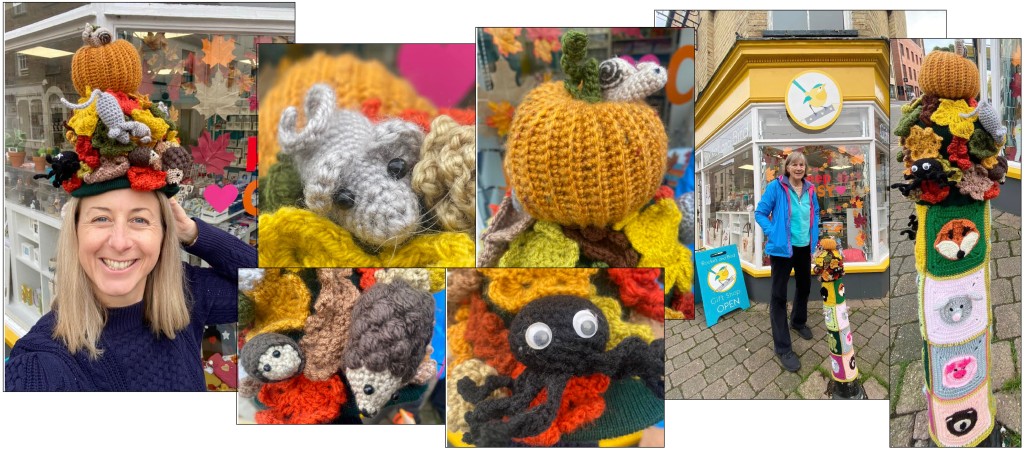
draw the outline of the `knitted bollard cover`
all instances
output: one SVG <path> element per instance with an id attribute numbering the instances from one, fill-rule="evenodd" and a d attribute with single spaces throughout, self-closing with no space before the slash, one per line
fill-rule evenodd
<path id="1" fill-rule="evenodd" d="M 852 382 L 858 377 L 853 343 L 852 327 L 849 318 L 848 306 L 845 301 L 843 279 L 844 269 L 841 251 L 837 247 L 836 241 L 829 239 L 822 239 L 812 265 L 812 271 L 822 283 L 821 293 L 824 301 L 823 309 L 827 331 L 826 336 L 830 353 L 832 377 L 837 382 Z"/>
<path id="2" fill-rule="evenodd" d="M 934 52 L 926 57 L 921 69 L 923 97 L 903 108 L 904 116 L 894 132 L 900 139 L 907 183 L 892 185 L 917 202 L 916 216 L 911 216 L 911 238 L 915 238 L 915 260 L 918 276 L 918 298 L 925 376 L 924 394 L 928 408 L 929 432 L 933 441 L 941 446 L 976 446 L 991 434 L 995 425 L 995 402 L 990 381 L 991 301 L 989 293 L 990 199 L 996 197 L 1006 172 L 1006 159 L 999 154 L 1005 142 L 1005 130 L 990 103 L 974 101 L 979 91 L 979 74 L 973 63 L 952 53 Z"/>

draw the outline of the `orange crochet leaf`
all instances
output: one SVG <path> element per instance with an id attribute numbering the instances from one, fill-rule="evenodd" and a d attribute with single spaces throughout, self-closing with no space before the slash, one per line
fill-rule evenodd
<path id="1" fill-rule="evenodd" d="M 284 381 L 264 384 L 257 397 L 268 409 L 257 412 L 255 416 L 257 423 L 264 424 L 317 424 L 328 423 L 337 417 L 347 397 L 344 385 L 337 374 L 322 382 L 311 381 L 301 374 Z"/>
<path id="2" fill-rule="evenodd" d="M 227 67 L 235 59 L 233 53 L 235 46 L 235 42 L 234 38 L 230 38 L 226 39 L 222 36 L 214 36 L 212 40 L 202 39 L 202 50 L 204 54 L 202 61 L 212 67 L 216 65 L 220 65 Z"/>
<path id="3" fill-rule="evenodd" d="M 465 339 L 472 347 L 474 356 L 484 361 L 502 375 L 511 375 L 515 373 L 518 366 L 523 367 L 513 356 L 508 342 L 508 331 L 505 327 L 504 322 L 497 314 L 488 311 L 487 306 L 480 297 L 479 293 L 473 293 L 470 302 L 470 313 L 467 323 Z"/>
<path id="4" fill-rule="evenodd" d="M 196 163 L 204 165 L 208 173 L 224 175 L 224 167 L 231 163 L 234 159 L 234 154 L 226 150 L 230 137 L 230 133 L 222 133 L 216 140 L 212 139 L 208 131 L 204 130 L 198 140 L 198 145 L 191 146 L 193 159 Z"/>
<path id="5" fill-rule="evenodd" d="M 549 447 L 557 443 L 563 434 L 568 434 L 597 419 L 605 412 L 605 405 L 603 395 L 610 385 L 610 378 L 603 374 L 592 374 L 587 376 L 570 378 L 566 385 L 557 415 L 549 428 L 540 434 L 526 438 L 514 439 L 527 445 Z M 545 387 L 532 402 L 531 407 L 544 403 L 548 398 Z"/>

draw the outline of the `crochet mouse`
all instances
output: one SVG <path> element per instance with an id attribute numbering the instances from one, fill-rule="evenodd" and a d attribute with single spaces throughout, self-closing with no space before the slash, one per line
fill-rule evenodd
<path id="1" fill-rule="evenodd" d="M 306 121 L 304 129 L 296 130 L 297 110 L 293 107 L 286 108 L 280 117 L 278 137 L 282 153 L 293 157 L 302 181 L 305 206 L 311 211 L 328 218 L 347 230 L 364 245 L 377 249 L 386 245 L 395 246 L 411 238 L 419 226 L 421 215 L 419 199 L 411 187 L 410 174 L 418 161 L 424 133 L 418 126 L 406 121 L 394 119 L 373 123 L 359 112 L 337 108 L 334 90 L 326 84 L 316 84 L 307 92 L 304 106 Z"/>

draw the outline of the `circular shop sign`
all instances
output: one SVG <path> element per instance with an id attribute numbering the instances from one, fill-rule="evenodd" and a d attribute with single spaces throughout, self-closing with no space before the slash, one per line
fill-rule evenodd
<path id="1" fill-rule="evenodd" d="M 737 278 L 737 273 L 736 269 L 733 265 L 726 262 L 722 262 L 713 266 L 709 272 L 707 278 L 708 285 L 714 292 L 721 293 L 726 292 L 732 288 L 736 282 Z"/>
<path id="2" fill-rule="evenodd" d="M 789 117 L 801 127 L 812 130 L 824 129 L 834 123 L 842 109 L 842 96 L 838 84 L 824 72 L 813 70 L 808 70 L 797 75 L 790 81 L 785 99 L 785 104 Z"/>

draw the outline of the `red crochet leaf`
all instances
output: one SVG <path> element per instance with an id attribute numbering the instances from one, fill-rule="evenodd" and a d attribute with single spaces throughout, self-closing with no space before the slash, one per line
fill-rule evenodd
<path id="1" fill-rule="evenodd" d="M 486 303 L 481 299 L 479 293 L 473 293 L 470 302 L 470 314 L 467 320 L 465 339 L 472 347 L 474 356 L 484 361 L 502 375 L 513 376 L 522 364 L 514 359 L 508 341 L 508 331 L 505 327 L 504 322 L 497 314 L 488 311 Z"/>
<path id="2" fill-rule="evenodd" d="M 550 447 L 557 443 L 563 434 L 568 434 L 599 418 L 605 412 L 605 403 L 602 395 L 610 385 L 610 378 L 603 374 L 592 374 L 587 376 L 570 378 L 566 386 L 556 418 L 548 429 L 538 435 L 513 440 L 534 446 Z M 548 399 L 545 387 L 531 403 L 531 408 L 543 403 Z"/>
<path id="3" fill-rule="evenodd" d="M 320 382 L 308 380 L 303 373 L 287 380 L 263 385 L 258 395 L 258 400 L 270 409 L 256 412 L 256 422 L 262 424 L 316 424 L 329 423 L 339 415 L 341 407 L 346 401 L 346 389 L 337 374 L 325 381 Z"/>
<path id="4" fill-rule="evenodd" d="M 208 131 L 204 130 L 198 140 L 198 145 L 191 146 L 193 159 L 197 163 L 205 166 L 208 173 L 224 175 L 224 168 L 234 160 L 234 154 L 226 150 L 230 137 L 229 133 L 224 133 L 214 140 L 211 137 Z"/>

